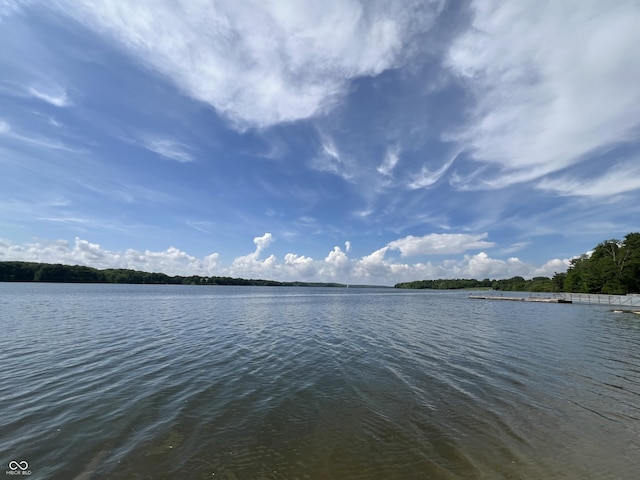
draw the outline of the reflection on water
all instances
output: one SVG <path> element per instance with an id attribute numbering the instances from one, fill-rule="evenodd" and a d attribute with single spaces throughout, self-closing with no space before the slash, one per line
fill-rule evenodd
<path id="1" fill-rule="evenodd" d="M 232 479 L 523 478 L 633 479 L 640 467 L 640 320 L 592 306 L 470 301 L 464 292 L 410 292 L 387 289 L 354 289 L 14 284 L 0 284 L 0 317 L 2 321 L 0 403 L 0 458 L 5 463 L 27 459 L 33 478 L 213 478 Z"/>

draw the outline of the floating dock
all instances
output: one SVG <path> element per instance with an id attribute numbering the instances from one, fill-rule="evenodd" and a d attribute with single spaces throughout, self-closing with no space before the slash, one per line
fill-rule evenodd
<path id="1" fill-rule="evenodd" d="M 620 307 L 620 309 L 626 308 L 631 309 L 634 311 L 640 311 L 640 294 L 615 295 L 595 294 L 567 293 L 560 293 L 556 295 L 563 298 L 566 300 L 570 300 L 574 303 L 584 303 L 594 305 L 607 305 Z"/>
<path id="2" fill-rule="evenodd" d="M 519 297 L 500 296 L 494 295 L 469 295 L 469 299 L 492 300 L 517 301 L 526 302 L 549 303 L 563 303 L 570 304 L 573 302 L 571 300 L 567 300 L 561 297 L 545 297 L 541 296 Z"/>

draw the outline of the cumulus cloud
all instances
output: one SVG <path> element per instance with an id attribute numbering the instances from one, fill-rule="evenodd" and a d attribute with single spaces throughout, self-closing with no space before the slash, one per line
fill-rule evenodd
<path id="1" fill-rule="evenodd" d="M 325 257 L 323 265 L 320 270 L 320 274 L 332 278 L 343 276 L 348 278 L 352 263 L 344 251 L 342 251 L 340 247 L 335 246 L 333 250 Z"/>
<path id="2" fill-rule="evenodd" d="M 101 268 L 123 268 L 154 272 L 161 272 L 171 275 L 215 275 L 218 267 L 218 254 L 214 253 L 199 259 L 174 247 L 170 247 L 164 251 L 138 251 L 134 249 L 128 249 L 124 252 L 112 251 L 103 248 L 98 244 L 76 237 L 73 245 L 65 240 L 49 241 L 39 241 L 23 245 L 14 245 L 8 241 L 0 241 L 0 259 L 4 261 L 11 260 L 40 262 L 45 263 L 77 264 Z"/>
<path id="3" fill-rule="evenodd" d="M 399 250 L 403 257 L 409 256 L 435 254 L 449 254 L 460 253 L 468 250 L 481 249 L 492 247 L 495 243 L 484 241 L 488 234 L 486 233 L 477 235 L 465 234 L 428 234 L 421 237 L 409 236 L 393 241 L 388 244 L 389 248 Z"/>
<path id="4" fill-rule="evenodd" d="M 266 233 L 262 236 L 252 239 L 256 247 L 255 251 L 247 255 L 236 257 L 233 262 L 229 270 L 231 275 L 236 276 L 241 276 L 245 275 L 252 276 L 261 276 L 265 279 L 264 275 L 275 270 L 277 258 L 272 254 L 264 260 L 260 260 L 260 255 L 274 240 L 272 233 Z"/>
<path id="5" fill-rule="evenodd" d="M 267 232 L 260 237 L 256 237 L 252 240 L 256 246 L 256 255 L 258 255 L 271 244 L 274 240 L 272 234 Z"/>
<path id="6" fill-rule="evenodd" d="M 392 265 L 385 260 L 385 255 L 389 248 L 390 247 L 383 247 L 361 258 L 357 263 L 355 270 L 358 276 L 366 278 L 377 277 L 386 277 Z"/>
<path id="7" fill-rule="evenodd" d="M 516 257 L 512 257 L 505 260 L 490 258 L 485 252 L 481 252 L 473 256 L 465 256 L 465 264 L 467 275 L 473 278 L 496 278 L 497 275 L 509 277 L 516 276 L 519 272 L 523 271 L 524 263 Z"/>
<path id="8" fill-rule="evenodd" d="M 284 267 L 290 278 L 311 278 L 317 273 L 317 268 L 316 263 L 313 258 L 302 255 L 298 255 L 293 253 L 287 253 L 285 256 L 285 262 Z"/>
<path id="9" fill-rule="evenodd" d="M 345 241 L 345 248 L 346 252 L 350 252 L 352 246 L 350 241 Z"/>
<path id="10" fill-rule="evenodd" d="M 555 273 L 564 272 L 569 268 L 571 259 L 552 259 L 547 262 L 541 266 L 534 269 L 531 275 L 533 277 L 540 276 L 552 277 Z"/>
<path id="11" fill-rule="evenodd" d="M 404 39 L 417 28 L 428 30 L 442 7 L 442 2 L 434 0 L 424 9 L 424 2 L 361 2 L 349 0 L 273 2 L 220 0 L 216 1 L 167 1 L 145 0 L 126 2 L 115 0 L 60 0 L 55 5 L 87 27 L 115 41 L 135 58 L 164 75 L 189 96 L 209 104 L 239 126 L 265 126 L 312 117 L 329 109 L 346 91 L 350 79 L 362 76 L 373 76 L 395 66 L 399 60 Z"/>
<path id="12" fill-rule="evenodd" d="M 447 137 L 467 149 L 474 160 L 483 164 L 474 174 L 456 177 L 455 187 L 471 189 L 496 188 L 537 179 L 583 161 L 590 155 L 609 147 L 637 139 L 640 122 L 636 107 L 640 104 L 640 29 L 636 28 L 640 9 L 636 1 L 619 1 L 605 7 L 598 0 L 501 2 L 496 0 L 476 0 L 471 3 L 473 18 L 471 27 L 455 41 L 448 54 L 448 66 L 477 100 L 465 126 Z"/>
<path id="13" fill-rule="evenodd" d="M 127 249 L 123 252 L 106 250 L 98 244 L 77 237 L 72 245 L 66 240 L 40 241 L 23 245 L 16 245 L 7 240 L 0 239 L 0 261 L 16 260 L 49 263 L 78 264 L 101 268 L 125 268 L 176 275 L 230 276 L 248 278 L 258 278 L 291 281 L 297 280 L 392 285 L 399 282 L 423 279 L 446 278 L 507 278 L 518 275 L 528 278 L 536 276 L 551 276 L 556 272 L 565 271 L 569 264 L 569 259 L 553 259 L 540 266 L 535 266 L 516 258 L 496 259 L 483 252 L 456 259 L 445 259 L 438 263 L 428 262 L 406 263 L 387 256 L 393 247 L 386 246 L 360 258 L 351 258 L 338 246 L 334 247 L 324 259 L 316 260 L 307 256 L 288 252 L 281 263 L 273 254 L 263 260 L 259 257 L 273 241 L 272 235 L 268 233 L 253 240 L 257 250 L 247 255 L 236 257 L 230 265 L 222 264 L 219 254 L 215 253 L 199 258 L 174 247 L 161 251 Z"/>

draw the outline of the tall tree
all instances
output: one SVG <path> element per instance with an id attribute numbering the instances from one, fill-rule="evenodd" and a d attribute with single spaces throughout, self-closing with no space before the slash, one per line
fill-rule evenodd
<path id="1" fill-rule="evenodd" d="M 623 241 L 612 239 L 604 241 L 595 247 L 591 255 L 583 255 L 572 260 L 564 280 L 564 290 L 568 292 L 614 294 L 640 293 L 640 233 L 628 233 Z"/>

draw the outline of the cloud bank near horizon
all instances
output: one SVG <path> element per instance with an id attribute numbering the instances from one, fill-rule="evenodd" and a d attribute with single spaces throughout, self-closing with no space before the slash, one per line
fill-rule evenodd
<path id="1" fill-rule="evenodd" d="M 42 240 L 22 245 L 14 244 L 7 240 L 0 239 L 0 261 L 25 261 L 47 263 L 78 264 L 101 269 L 110 268 L 122 268 L 176 275 L 227 276 L 245 278 L 257 278 L 284 281 L 307 281 L 386 285 L 415 280 L 443 278 L 455 278 L 498 279 L 519 276 L 530 278 L 537 276 L 551 276 L 555 273 L 565 271 L 569 265 L 570 259 L 553 259 L 537 267 L 512 256 L 506 260 L 493 258 L 483 251 L 456 259 L 407 263 L 386 256 L 387 251 L 398 248 L 388 245 L 360 258 L 352 258 L 347 256 L 352 244 L 347 240 L 345 250 L 336 245 L 323 259 L 318 260 L 294 253 L 287 253 L 281 261 L 273 253 L 262 259 L 263 254 L 275 240 L 269 232 L 262 236 L 254 238 L 255 250 L 249 254 L 237 257 L 228 265 L 222 264 L 218 252 L 199 258 L 172 246 L 163 251 L 139 251 L 132 249 L 121 251 L 110 251 L 99 245 L 77 237 L 72 244 L 65 240 L 48 241 Z M 419 239 L 409 239 L 425 250 L 436 251 L 439 255 L 447 252 L 438 251 L 438 245 L 449 236 L 432 234 Z M 465 248 L 460 242 L 457 249 L 477 250 L 473 236 Z M 430 242 L 433 247 L 425 247 Z"/>

